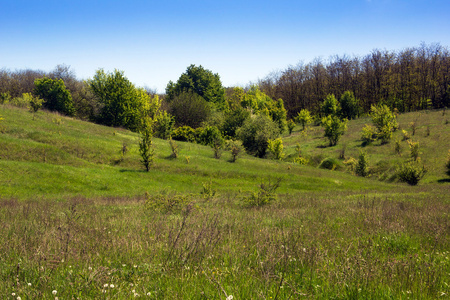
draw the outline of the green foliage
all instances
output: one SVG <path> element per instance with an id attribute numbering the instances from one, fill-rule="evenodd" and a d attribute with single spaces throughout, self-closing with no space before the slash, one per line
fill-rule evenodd
<path id="1" fill-rule="evenodd" d="M 254 192 L 250 195 L 242 198 L 241 201 L 244 206 L 249 208 L 254 207 L 260 207 L 275 201 L 278 199 L 276 192 L 276 190 L 280 187 L 282 179 L 278 177 L 272 184 L 270 178 L 267 184 L 263 182 L 259 185 L 259 188 L 257 192 Z"/>
<path id="2" fill-rule="evenodd" d="M 171 138 L 173 137 L 169 137 L 169 145 L 172 153 L 171 153 L 170 157 L 175 159 L 178 158 L 179 154 L 179 147 L 177 143 Z"/>
<path id="3" fill-rule="evenodd" d="M 366 177 L 368 174 L 368 160 L 366 151 L 360 151 L 355 169 L 356 176 L 357 175 L 362 177 Z"/>
<path id="4" fill-rule="evenodd" d="M 106 73 L 101 69 L 96 72 L 93 78 L 88 81 L 90 89 L 102 106 L 98 115 L 96 118 L 99 123 L 109 126 L 122 127 L 138 132 L 145 126 L 142 122 L 146 117 L 154 118 L 161 105 L 158 96 L 151 97 L 144 89 L 135 87 L 124 75 L 122 71 L 116 70 L 111 73 Z"/>
<path id="5" fill-rule="evenodd" d="M 53 111 L 57 111 L 66 115 L 71 116 L 75 114 L 72 97 L 68 89 L 67 90 L 63 80 L 61 79 L 53 79 L 45 77 L 34 80 L 34 84 L 35 86 L 34 90 L 34 94 L 41 98 L 45 101 L 43 105 L 46 108 Z"/>
<path id="6" fill-rule="evenodd" d="M 251 154 L 261 158 L 265 156 L 268 144 L 268 140 L 278 137 L 279 133 L 279 127 L 268 117 L 264 115 L 260 115 L 250 118 L 245 121 L 243 126 L 237 131 L 237 135 L 241 141 L 247 152 Z"/>
<path id="7" fill-rule="evenodd" d="M 168 101 L 171 102 L 178 96 L 187 92 L 191 92 L 199 96 L 207 102 L 214 103 L 219 107 L 223 107 L 225 103 L 225 91 L 220 80 L 220 75 L 212 73 L 212 71 L 205 69 L 201 66 L 190 65 L 187 69 L 185 73 L 182 74 L 176 83 L 170 81 L 166 88 L 166 92 Z"/>
<path id="8" fill-rule="evenodd" d="M 410 156 L 411 160 L 416 161 L 419 159 L 419 142 L 408 141 L 408 143 L 410 150 Z"/>
<path id="9" fill-rule="evenodd" d="M 189 126 L 193 128 L 199 128 L 203 122 L 206 121 L 211 114 L 211 110 L 210 106 L 206 100 L 197 94 L 191 91 L 179 93 L 171 100 L 169 112 L 174 116 L 176 125 L 179 126 Z"/>
<path id="10" fill-rule="evenodd" d="M 287 126 L 289 134 L 290 135 L 291 135 L 296 125 L 294 121 L 291 119 L 287 122 Z"/>
<path id="11" fill-rule="evenodd" d="M 333 157 L 327 157 L 320 162 L 319 167 L 319 168 L 331 170 L 334 170 L 338 168 L 340 164 L 339 160 Z"/>
<path id="12" fill-rule="evenodd" d="M 296 122 L 301 125 L 304 131 L 307 125 L 312 123 L 313 120 L 311 115 L 309 111 L 306 109 L 302 109 L 297 115 L 295 118 L 295 122 Z"/>
<path id="13" fill-rule="evenodd" d="M 209 146 L 213 147 L 216 145 L 222 146 L 224 143 L 224 139 L 219 129 L 215 126 L 207 126 L 203 128 L 202 129 L 197 138 L 197 142 L 200 144 Z"/>
<path id="14" fill-rule="evenodd" d="M 405 162 L 398 167 L 397 171 L 397 175 L 400 181 L 408 183 L 410 185 L 417 185 L 418 183 L 423 177 L 427 171 L 424 165 L 420 165 L 420 163 L 415 161 L 407 161 L 409 162 Z"/>
<path id="15" fill-rule="evenodd" d="M 361 136 L 361 140 L 362 140 L 364 144 L 370 144 L 376 140 L 377 138 L 377 132 L 375 127 L 367 124 L 366 123 L 362 130 Z"/>
<path id="16" fill-rule="evenodd" d="M 347 166 L 348 170 L 349 168 L 351 172 L 353 172 L 355 171 L 358 164 L 358 160 L 354 159 L 356 158 L 351 157 L 349 158 L 343 162 L 345 166 Z"/>
<path id="17" fill-rule="evenodd" d="M 142 131 L 141 129 L 141 136 L 139 142 L 139 152 L 142 159 L 141 162 L 145 168 L 148 173 L 149 171 L 154 159 L 154 150 L 152 140 L 153 134 L 151 125 L 147 125 Z"/>
<path id="18" fill-rule="evenodd" d="M 332 146 L 336 145 L 340 138 L 345 132 L 347 128 L 347 119 L 341 120 L 337 116 L 333 115 L 329 115 L 326 117 L 322 118 L 322 128 L 323 126 L 325 132 L 324 136 L 329 139 L 329 145 Z"/>
<path id="19" fill-rule="evenodd" d="M 236 162 L 236 161 L 238 157 L 241 153 L 243 150 L 242 142 L 233 140 L 228 140 L 226 144 L 226 148 L 230 151 L 231 155 L 230 163 L 231 162 Z"/>
<path id="20" fill-rule="evenodd" d="M 161 111 L 155 116 L 154 121 L 154 127 L 155 137 L 165 139 L 169 139 L 172 134 L 175 122 L 174 118 L 170 114 L 165 111 Z"/>
<path id="21" fill-rule="evenodd" d="M 152 212 L 156 211 L 156 212 L 168 214 L 175 214 L 179 213 L 188 205 L 193 202 L 193 195 L 189 194 L 183 194 L 171 192 L 165 190 L 155 195 L 151 195 L 146 191 L 145 198 L 145 207 L 147 211 Z"/>
<path id="22" fill-rule="evenodd" d="M 0 104 L 6 104 L 10 102 L 12 98 L 9 92 L 1 92 L 0 95 Z"/>
<path id="23" fill-rule="evenodd" d="M 175 129 L 172 134 L 172 138 L 175 140 L 181 141 L 194 142 L 196 141 L 196 133 L 194 129 L 189 126 L 183 126 Z"/>
<path id="24" fill-rule="evenodd" d="M 386 143 L 390 140 L 392 136 L 392 132 L 398 129 L 398 125 L 395 114 L 390 110 L 388 106 L 383 104 L 376 106 L 372 105 L 370 115 L 372 119 L 373 124 L 377 129 L 377 135 L 378 139 L 380 139 L 382 144 Z"/>
<path id="25" fill-rule="evenodd" d="M 213 200 L 217 193 L 217 191 L 213 188 L 212 181 L 211 179 L 209 182 L 206 182 L 202 183 L 202 190 L 200 191 L 200 195 L 204 200 L 209 201 Z"/>
<path id="26" fill-rule="evenodd" d="M 3 133 L 5 130 L 4 125 L 3 127 L 2 123 L 4 119 L 0 114 L 0 133 Z"/>
<path id="27" fill-rule="evenodd" d="M 401 130 L 402 134 L 402 140 L 405 141 L 410 139 L 410 137 L 409 133 L 405 130 Z"/>
<path id="28" fill-rule="evenodd" d="M 225 115 L 224 121 L 222 125 L 222 130 L 225 136 L 232 138 L 236 137 L 236 133 L 237 129 L 243 125 L 245 121 L 249 118 L 251 114 L 249 110 L 245 109 L 239 105 L 239 106 L 228 112 Z"/>
<path id="29" fill-rule="evenodd" d="M 321 112 L 326 116 L 330 115 L 333 116 L 338 116 L 340 113 L 341 108 L 339 103 L 335 96 L 332 94 L 329 95 L 328 94 L 321 106 Z"/>
<path id="30" fill-rule="evenodd" d="M 341 112 L 340 112 L 342 117 L 351 120 L 356 118 L 359 114 L 360 108 L 358 102 L 353 93 L 353 92 L 349 91 L 345 91 L 340 98 Z"/>
<path id="31" fill-rule="evenodd" d="M 29 110 L 31 111 L 29 112 L 35 113 L 42 107 L 43 103 L 43 99 L 42 99 L 38 97 L 34 97 L 32 96 L 29 103 L 30 105 Z"/>
<path id="32" fill-rule="evenodd" d="M 401 142 L 398 138 L 395 143 L 394 151 L 396 153 L 394 154 L 401 155 L 402 148 L 401 146 Z"/>
<path id="33" fill-rule="evenodd" d="M 281 160 L 284 158 L 285 154 L 283 151 L 284 148 L 283 143 L 281 138 L 277 138 L 273 140 L 268 139 L 268 149 L 272 155 L 273 155 L 276 160 Z"/>

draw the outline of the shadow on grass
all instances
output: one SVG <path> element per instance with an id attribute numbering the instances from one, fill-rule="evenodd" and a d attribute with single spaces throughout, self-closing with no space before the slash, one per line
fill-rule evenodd
<path id="1" fill-rule="evenodd" d="M 134 173 L 147 173 L 147 171 L 143 169 L 139 170 L 133 169 L 120 169 L 119 172 L 123 173 L 127 172 Z"/>
<path id="2" fill-rule="evenodd" d="M 436 181 L 439 183 L 450 183 L 450 178 L 446 178 L 444 179 L 440 179 Z"/>

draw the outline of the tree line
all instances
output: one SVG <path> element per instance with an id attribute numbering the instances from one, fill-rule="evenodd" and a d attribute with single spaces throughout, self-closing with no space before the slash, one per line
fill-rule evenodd
<path id="1" fill-rule="evenodd" d="M 423 109 L 448 107 L 450 103 L 450 52 L 448 48 L 437 44 L 427 45 L 422 43 L 419 47 L 407 48 L 399 51 L 375 50 L 363 57 L 351 57 L 347 55 L 340 56 L 336 55 L 325 61 L 319 57 L 307 64 L 302 62 L 297 65 L 278 72 L 274 72 L 258 82 L 261 90 L 274 99 L 283 98 L 289 117 L 293 117 L 302 109 L 307 109 L 315 113 L 319 113 L 321 104 L 328 95 L 333 94 L 337 97 L 341 96 L 345 91 L 351 91 L 359 101 L 363 112 L 369 112 L 372 105 L 383 104 L 400 112 L 405 112 Z"/>

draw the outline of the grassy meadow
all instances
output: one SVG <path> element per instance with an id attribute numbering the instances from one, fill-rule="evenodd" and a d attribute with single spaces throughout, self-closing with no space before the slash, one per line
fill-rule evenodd
<path id="1" fill-rule="evenodd" d="M 214 159 L 212 149 L 201 145 L 179 142 L 179 158 L 172 158 L 168 141 L 154 138 L 155 160 L 150 172 L 145 172 L 140 162 L 137 134 L 121 129 L 101 126 L 43 111 L 33 115 L 25 109 L 0 105 L 3 131 L 0 135 L 0 293 L 4 299 L 146 299 L 301 299 L 447 299 L 450 294 L 450 185 L 444 166 L 450 145 L 450 114 L 437 111 L 408 113 L 398 116 L 400 128 L 411 133 L 410 122 L 416 122 L 416 133 L 409 138 L 420 143 L 420 157 L 428 172 L 416 187 L 401 183 L 394 176 L 396 165 L 409 158 L 408 141 L 401 141 L 401 156 L 394 152 L 395 139 L 402 139 L 401 130 L 396 131 L 390 143 L 380 146 L 378 142 L 362 147 L 360 139 L 361 128 L 371 119 L 362 118 L 349 122 L 348 130 L 336 147 L 328 147 L 321 128 L 312 126 L 305 133 L 296 128 L 292 134 L 283 136 L 286 154 L 284 161 L 255 158 L 244 154 L 234 163 L 229 162 L 231 155 L 225 151 L 220 159 Z M 349 157 L 356 158 L 362 148 L 368 153 L 370 172 L 368 179 L 356 176 L 342 163 Z M 249 198 L 275 182 L 281 183 L 271 204 L 258 207 L 246 207 Z M 320 161 L 328 157 L 336 158 L 340 162 L 334 171 L 318 168 Z M 309 165 L 294 164 L 297 142 Z"/>

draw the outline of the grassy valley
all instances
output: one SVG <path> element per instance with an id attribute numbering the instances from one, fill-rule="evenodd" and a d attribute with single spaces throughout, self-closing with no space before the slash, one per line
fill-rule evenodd
<path id="1" fill-rule="evenodd" d="M 399 127 L 389 144 L 381 145 L 377 142 L 363 147 L 360 138 L 361 128 L 371 120 L 365 116 L 349 122 L 347 131 L 335 147 L 327 147 L 322 128 L 313 126 L 303 133 L 297 126 L 291 135 L 283 135 L 286 155 L 285 160 L 260 159 L 244 154 L 231 164 L 228 151 L 216 160 L 210 147 L 179 141 L 179 158 L 172 158 L 168 140 L 154 139 L 155 159 L 150 172 L 145 172 L 140 162 L 138 143 L 139 135 L 127 130 L 102 126 L 44 111 L 33 114 L 22 108 L 0 105 L 3 131 L 0 135 L 0 257 L 0 294 L 10 299 L 64 299 L 68 298 L 91 299 L 381 299 L 422 299 L 447 298 L 450 293 L 450 196 L 450 187 L 445 165 L 450 139 L 449 114 L 439 110 L 399 114 Z M 425 176 L 416 187 L 399 182 L 395 176 L 396 165 L 410 158 L 407 140 L 401 142 L 401 156 L 394 152 L 395 140 L 402 139 L 402 129 L 410 132 L 410 141 L 419 142 L 420 159 L 427 169 Z M 357 158 L 361 148 L 367 152 L 369 160 L 369 177 L 357 177 L 343 163 L 351 157 Z M 269 195 L 270 204 L 248 207 L 252 197 L 258 197 L 279 182 L 279 188 Z M 306 166 L 294 163 L 297 142 L 309 162 Z M 334 158 L 338 163 L 333 171 L 319 168 L 320 161 L 328 157 Z M 412 135 L 410 123 L 416 122 L 416 133 Z"/>

